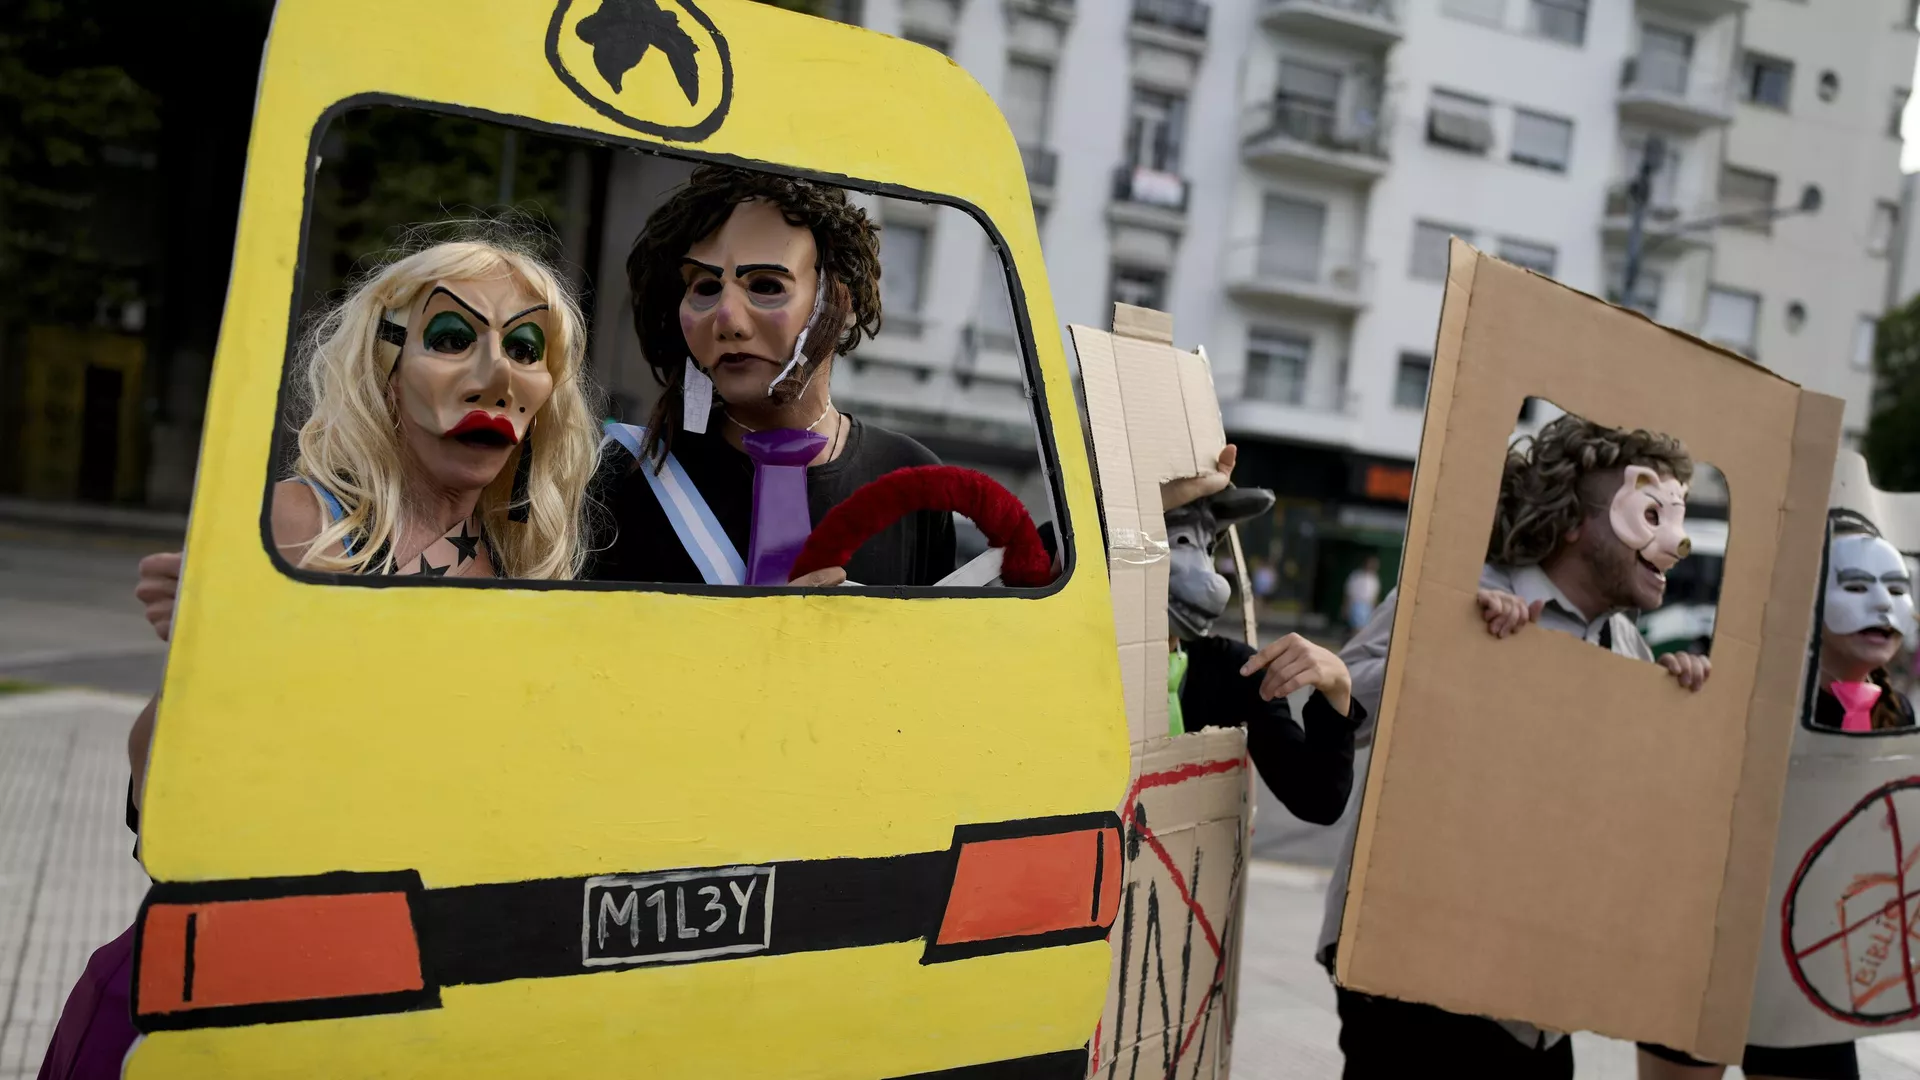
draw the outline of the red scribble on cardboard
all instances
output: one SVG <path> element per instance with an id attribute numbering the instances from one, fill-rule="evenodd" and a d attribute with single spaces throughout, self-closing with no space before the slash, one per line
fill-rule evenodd
<path id="1" fill-rule="evenodd" d="M 1135 808 L 1142 792 L 1206 776 L 1224 774 L 1244 767 L 1248 759 L 1242 757 L 1184 764 L 1172 769 L 1141 775 L 1129 791 L 1121 809 L 1120 817 L 1125 827 L 1137 829 L 1142 841 L 1155 855 L 1165 868 L 1182 903 L 1193 916 L 1215 958 L 1215 969 L 1208 991 L 1208 998 L 1223 992 L 1227 969 L 1222 942 L 1209 917 L 1195 898 L 1185 876 L 1150 827 L 1136 819 Z M 1202 1007 L 1181 1039 L 1173 1059 L 1176 1064 L 1184 1058 L 1207 1015 L 1207 1009 Z M 1104 1019 L 1096 1025 L 1089 1071 L 1099 1069 L 1104 1023 Z"/>
<path id="2" fill-rule="evenodd" d="M 1920 991 L 1916 987 L 1914 939 L 1920 935 L 1920 891 L 1908 887 L 1920 858 L 1920 842 L 1907 846 L 1894 794 L 1920 785 L 1920 777 L 1889 783 L 1866 796 L 1810 847 L 1792 879 L 1783 905 L 1782 932 L 1789 970 L 1796 984 L 1814 1005 L 1833 1018 L 1864 1026 L 1885 1026 L 1920 1017 Z M 1877 830 L 1887 834 L 1892 850 L 1891 870 L 1855 874 L 1832 904 L 1840 928 L 1802 948 L 1793 946 L 1793 931 L 1800 890 L 1810 868 L 1841 831 L 1870 814 L 1878 814 Z M 1840 949 L 1847 999 L 1843 1009 L 1812 985 L 1801 962 L 1835 947 Z M 1864 1010 L 1875 1001 L 1904 988 L 1906 1002 L 1889 1012 L 1870 1014 Z"/>

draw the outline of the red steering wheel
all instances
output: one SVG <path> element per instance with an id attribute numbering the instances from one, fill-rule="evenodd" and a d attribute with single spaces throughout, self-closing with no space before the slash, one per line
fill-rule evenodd
<path id="1" fill-rule="evenodd" d="M 909 513 L 926 510 L 959 513 L 974 522 L 993 547 L 1003 549 L 1001 580 L 1008 586 L 1023 588 L 1043 587 L 1053 580 L 1052 562 L 1028 511 L 1009 490 L 983 473 L 955 466 L 935 465 L 898 469 L 866 484 L 828 512 L 810 534 L 791 571 L 792 579 L 822 569 L 844 566 L 861 545 Z"/>

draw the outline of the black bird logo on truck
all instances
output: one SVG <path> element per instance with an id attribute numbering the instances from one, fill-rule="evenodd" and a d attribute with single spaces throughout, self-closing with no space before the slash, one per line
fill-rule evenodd
<path id="1" fill-rule="evenodd" d="M 657 47 L 667 58 L 690 106 L 699 98 L 699 75 L 696 62 L 697 44 L 680 24 L 676 14 L 662 9 L 658 0 L 607 0 L 599 10 L 580 21 L 575 31 L 578 37 L 592 47 L 594 67 L 617 94 L 622 90 L 624 76 L 639 66 L 649 50 Z"/>

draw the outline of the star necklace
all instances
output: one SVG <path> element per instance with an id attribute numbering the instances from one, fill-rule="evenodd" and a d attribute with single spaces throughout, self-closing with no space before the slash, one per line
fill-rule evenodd
<path id="1" fill-rule="evenodd" d="M 454 534 L 451 526 L 439 540 L 429 544 L 418 556 L 418 564 L 410 572 L 415 575 L 437 577 L 448 576 L 450 571 L 461 577 L 464 566 L 477 559 L 480 546 L 484 539 L 484 534 L 471 531 L 472 519 L 468 518 L 457 523 L 458 533 Z M 436 565 L 428 557 L 427 552 L 442 540 L 453 548 L 454 558 L 445 564 Z M 396 566 L 394 573 L 402 573 Z"/>

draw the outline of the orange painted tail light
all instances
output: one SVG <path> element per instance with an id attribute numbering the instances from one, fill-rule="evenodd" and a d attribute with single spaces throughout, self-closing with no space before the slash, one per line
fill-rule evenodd
<path id="1" fill-rule="evenodd" d="M 404 892 L 368 892 L 183 903 L 151 903 L 142 915 L 137 1008 L 142 1017 L 207 1009 L 270 1005 L 423 991 L 427 987 L 408 899 Z"/>

